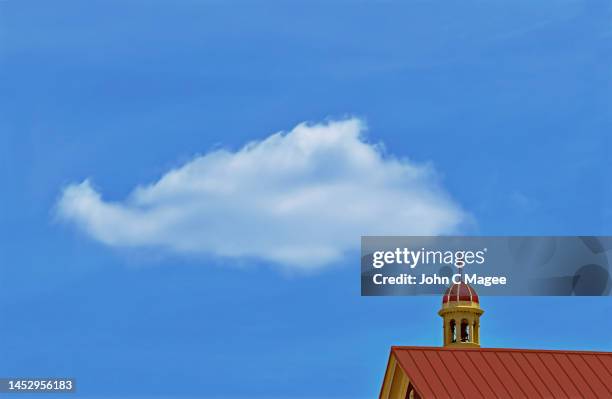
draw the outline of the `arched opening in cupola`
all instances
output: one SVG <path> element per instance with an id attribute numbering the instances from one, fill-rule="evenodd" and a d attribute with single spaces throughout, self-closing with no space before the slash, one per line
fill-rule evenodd
<path id="1" fill-rule="evenodd" d="M 461 335 L 461 342 L 469 342 L 470 340 L 470 332 L 468 320 L 464 319 L 461 322 L 461 331 L 460 329 Z"/>

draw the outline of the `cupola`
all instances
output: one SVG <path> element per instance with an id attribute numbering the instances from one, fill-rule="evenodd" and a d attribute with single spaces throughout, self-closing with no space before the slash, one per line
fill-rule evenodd
<path id="1" fill-rule="evenodd" d="M 468 284 L 462 282 L 451 285 L 445 292 L 442 299 L 442 307 L 438 313 L 443 319 L 443 345 L 446 347 L 480 347 L 479 318 L 484 312 L 480 307 L 479 298 L 475 290 Z"/>

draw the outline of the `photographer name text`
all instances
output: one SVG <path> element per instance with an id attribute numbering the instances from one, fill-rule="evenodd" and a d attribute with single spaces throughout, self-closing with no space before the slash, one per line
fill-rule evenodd
<path id="1" fill-rule="evenodd" d="M 380 273 L 373 275 L 373 282 L 377 285 L 442 285 L 447 286 L 451 284 L 458 284 L 462 282 L 467 284 L 487 286 L 498 285 L 507 285 L 507 277 L 503 276 L 483 276 L 476 274 L 455 274 L 451 276 L 442 276 L 435 274 L 422 274 L 419 276 L 404 273 L 394 276 L 387 276 Z"/>

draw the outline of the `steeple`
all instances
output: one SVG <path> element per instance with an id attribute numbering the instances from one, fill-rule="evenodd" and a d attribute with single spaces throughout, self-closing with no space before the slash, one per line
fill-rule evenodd
<path id="1" fill-rule="evenodd" d="M 485 312 L 480 308 L 478 296 L 473 288 L 467 284 L 462 282 L 451 285 L 446 291 L 442 300 L 442 307 L 438 313 L 443 319 L 443 347 L 480 347 L 479 317 Z"/>

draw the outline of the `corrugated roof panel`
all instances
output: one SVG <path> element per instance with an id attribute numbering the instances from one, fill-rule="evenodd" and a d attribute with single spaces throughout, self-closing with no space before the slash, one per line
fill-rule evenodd
<path id="1" fill-rule="evenodd" d="M 470 369 L 468 364 L 461 364 L 455 355 L 456 351 L 428 351 L 433 355 L 438 354 L 442 363 L 454 377 L 456 388 L 450 392 L 460 391 L 463 397 L 473 398 L 484 397 L 477 388 L 466 371 Z"/>
<path id="2" fill-rule="evenodd" d="M 584 379 L 581 374 L 578 370 L 570 360 L 567 354 L 562 353 L 560 354 L 554 354 L 553 356 L 569 377 L 576 387 L 579 392 L 587 393 L 588 391 L 588 396 L 592 397 L 597 395 L 596 394 L 589 385 Z"/>
<path id="3" fill-rule="evenodd" d="M 602 383 L 606 386 L 612 397 L 612 371 L 606 368 L 605 361 L 599 357 L 591 356 L 584 356 L 583 359 L 590 367 L 594 372 Z M 606 358 L 609 360 L 611 358 Z"/>
<path id="4" fill-rule="evenodd" d="M 574 383 L 571 379 L 555 359 L 553 353 L 543 352 L 538 354 L 538 355 L 543 362 L 546 368 L 550 370 L 553 375 L 557 376 L 557 379 L 569 397 L 583 397 L 582 393 L 578 390 Z"/>
<path id="5" fill-rule="evenodd" d="M 594 374 L 596 378 L 588 378 L 591 374 L 592 369 L 585 360 L 589 355 L 580 356 L 578 355 L 569 355 L 570 360 L 579 371 L 583 377 L 587 380 L 590 387 L 595 393 L 599 397 L 605 397 L 607 396 L 612 397 L 612 389 L 608 390 L 601 378 L 598 374 Z M 609 383 L 611 389 L 612 387 L 612 376 L 608 377 L 610 378 L 604 377 Z"/>
<path id="6" fill-rule="evenodd" d="M 607 370 L 609 376 L 612 378 L 612 356 L 607 356 L 609 357 L 598 357 L 598 358 Z"/>
<path id="7" fill-rule="evenodd" d="M 454 395 L 451 393 L 457 392 L 457 384 L 454 377 L 445 366 L 441 360 L 437 355 L 437 352 L 431 351 L 419 351 L 419 357 L 422 355 L 424 359 L 427 359 L 427 361 L 434 371 L 436 369 L 437 378 L 444 383 L 440 384 L 442 385 L 446 392 L 449 397 Z"/>
<path id="8" fill-rule="evenodd" d="M 460 364 L 467 366 L 465 370 L 470 370 L 469 375 L 471 380 L 474 384 L 478 388 L 479 392 L 483 398 L 492 398 L 498 396 L 491 388 L 485 377 L 479 367 L 473 361 L 472 357 L 468 356 L 463 352 L 457 350 L 454 354 L 458 360 Z"/>
<path id="9" fill-rule="evenodd" d="M 508 391 L 505 387 L 503 383 L 492 369 L 489 367 L 481 353 L 475 351 L 469 358 L 473 363 L 475 367 L 480 373 L 490 389 L 495 393 L 494 396 L 502 398 L 507 397 L 510 395 Z M 468 357 L 465 352 L 461 352 L 459 353 L 467 357 Z"/>
<path id="10" fill-rule="evenodd" d="M 537 392 L 536 397 L 546 398 L 553 397 L 553 395 L 546 388 L 543 381 L 539 375 L 538 370 L 534 368 L 520 352 L 509 352 L 509 354 L 533 387 Z"/>
<path id="11" fill-rule="evenodd" d="M 499 398 L 518 397 L 541 398 L 612 398 L 612 352 L 595 352 L 531 350 L 481 348 L 401 347 L 393 347 L 392 351 L 404 371 L 423 398 Z"/>
<path id="12" fill-rule="evenodd" d="M 542 397 L 541 396 L 529 378 L 526 374 L 522 369 L 523 367 L 522 363 L 520 364 L 513 358 L 513 353 L 505 352 L 494 352 L 498 357 L 504 366 L 517 382 L 522 391 L 527 397 L 532 398 Z"/>
<path id="13" fill-rule="evenodd" d="M 494 371 L 502 381 L 506 389 L 510 394 L 511 397 L 526 397 L 526 393 L 522 390 L 518 382 L 510 372 L 506 368 L 501 361 L 495 352 L 481 352 L 488 364 Z"/>
<path id="14" fill-rule="evenodd" d="M 537 373 L 538 378 L 542 381 L 543 389 L 545 389 L 547 393 L 543 394 L 544 397 L 565 398 L 569 398 L 567 394 L 561 387 L 560 381 L 556 380 L 554 375 L 548 370 L 536 352 L 522 352 L 521 354 L 529 365 L 533 367 L 534 373 Z"/>
<path id="15" fill-rule="evenodd" d="M 409 353 L 419 368 L 420 373 L 424 376 L 428 383 L 434 398 L 450 398 L 452 396 L 452 391 L 447 391 L 446 386 L 438 376 L 438 370 L 432 367 L 421 350 L 417 350 Z M 415 382 L 415 386 L 417 386 Z"/>
<path id="16" fill-rule="evenodd" d="M 422 374 L 419 365 L 414 360 L 411 354 L 411 351 L 402 351 L 400 352 L 394 352 L 398 363 L 407 375 L 415 388 L 420 394 L 421 397 L 425 398 L 432 397 L 436 397 L 434 392 L 429 384 L 436 384 L 436 381 L 427 379 L 431 377 Z M 406 372 L 410 369 L 410 373 Z"/>

